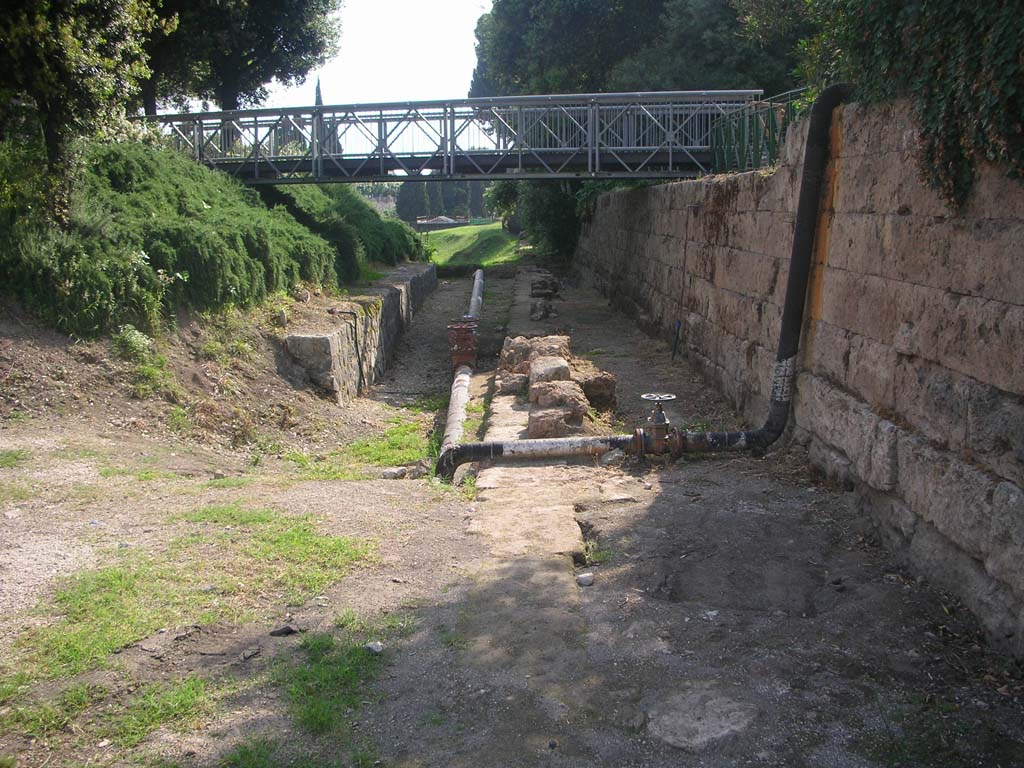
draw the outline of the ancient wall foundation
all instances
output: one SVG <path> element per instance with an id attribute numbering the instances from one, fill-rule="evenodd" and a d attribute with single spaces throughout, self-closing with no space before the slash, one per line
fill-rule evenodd
<path id="1" fill-rule="evenodd" d="M 389 357 L 399 337 L 412 321 L 414 312 L 437 285 L 436 267 L 432 264 L 409 264 L 397 268 L 364 296 L 338 301 L 332 310 L 341 322 L 336 329 L 322 333 L 296 333 L 286 337 L 284 344 L 285 351 L 313 385 L 329 394 L 342 404 L 357 396 L 362 389 L 373 384 L 385 371 Z"/>
<path id="2" fill-rule="evenodd" d="M 982 621 L 995 645 L 1024 656 L 1024 187 L 992 166 L 984 167 L 971 201 L 956 215 L 920 180 L 915 156 L 917 133 L 906 104 L 849 105 L 838 111 L 832 127 L 833 156 L 827 172 L 806 312 L 791 438 L 807 445 L 814 466 L 835 481 L 854 487 L 890 547 L 934 582 L 958 594 Z M 652 333 L 670 338 L 679 319 L 690 359 L 757 426 L 764 420 L 786 286 L 806 121 L 791 131 L 778 169 L 602 195 L 583 231 L 577 256 L 582 274 Z"/>

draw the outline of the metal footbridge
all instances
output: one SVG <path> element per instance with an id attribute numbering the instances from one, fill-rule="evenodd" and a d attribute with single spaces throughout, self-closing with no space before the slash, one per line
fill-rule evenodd
<path id="1" fill-rule="evenodd" d="M 233 175 L 248 184 L 263 184 L 494 178 L 566 179 L 571 178 L 686 178 L 712 172 L 714 156 L 713 137 L 720 122 L 749 111 L 762 94 L 760 90 L 738 90 L 556 95 L 249 110 L 158 115 L 144 119 L 156 125 L 172 145 L 200 162 Z"/>

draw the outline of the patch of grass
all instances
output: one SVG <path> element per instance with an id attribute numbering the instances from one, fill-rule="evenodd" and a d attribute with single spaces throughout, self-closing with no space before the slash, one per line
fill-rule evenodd
<path id="1" fill-rule="evenodd" d="M 399 613 L 390 613 L 373 619 L 360 615 L 351 608 L 347 608 L 335 617 L 334 626 L 345 631 L 354 638 L 360 639 L 406 637 L 415 630 L 416 622 L 415 618 L 409 614 Z"/>
<path id="2" fill-rule="evenodd" d="M 465 650 L 468 646 L 468 641 L 455 630 L 451 628 L 440 625 L 437 629 L 440 641 L 448 648 L 454 650 Z"/>
<path id="3" fill-rule="evenodd" d="M 584 541 L 584 552 L 585 560 L 588 565 L 600 565 L 608 562 L 614 557 L 614 551 L 609 547 L 605 545 L 597 538 L 591 538 Z"/>
<path id="4" fill-rule="evenodd" d="M 77 574 L 60 585 L 54 598 L 55 620 L 25 631 L 16 641 L 21 669 L 32 678 L 69 676 L 105 666 L 110 654 L 156 632 L 160 628 L 238 619 L 253 600 L 275 592 L 297 604 L 339 579 L 357 563 L 374 555 L 373 545 L 365 541 L 322 535 L 308 518 L 290 518 L 270 510 L 248 510 L 237 504 L 205 507 L 185 517 L 197 525 L 231 526 L 231 530 L 219 530 L 213 538 L 199 530 L 172 543 L 166 552 L 151 557 L 132 550 L 118 550 L 115 564 Z"/>
<path id="5" fill-rule="evenodd" d="M 925 702 L 922 698 L 920 702 L 910 702 L 891 725 L 887 724 L 884 731 L 873 730 L 858 737 L 854 744 L 856 749 L 870 760 L 886 766 L 926 766 L 930 768 L 958 768 L 969 765 L 1013 766 L 1024 765 L 1024 744 L 1003 731 L 997 723 L 975 715 L 952 703 Z"/>
<path id="6" fill-rule="evenodd" d="M 434 249 L 431 260 L 440 265 L 470 264 L 485 267 L 518 261 L 519 255 L 516 250 L 516 238 L 501 228 L 500 221 L 484 225 L 458 227 L 431 233 L 425 238 L 428 251 Z"/>
<path id="7" fill-rule="evenodd" d="M 99 475 L 104 478 L 123 477 L 131 477 L 136 480 L 142 482 L 146 482 L 161 479 L 173 479 L 178 476 L 173 473 L 151 469 L 142 469 L 110 466 L 102 467 L 99 471 Z"/>
<path id="8" fill-rule="evenodd" d="M 133 747 L 142 742 L 150 733 L 163 726 L 170 726 L 181 729 L 194 724 L 210 709 L 212 698 L 206 682 L 201 678 L 190 676 L 172 683 L 148 685 L 111 723 L 111 735 L 120 746 Z"/>
<path id="9" fill-rule="evenodd" d="M 84 684 L 77 684 L 67 689 L 56 702 L 24 707 L 15 707 L 7 714 L 0 718 L 0 725 L 3 729 L 18 733 L 31 738 L 42 738 L 65 729 L 84 711 L 94 703 L 103 699 L 108 695 L 104 687 Z"/>
<path id="10" fill-rule="evenodd" d="M 154 355 L 145 361 L 137 364 L 132 372 L 130 390 L 131 396 L 136 399 L 145 399 L 157 395 L 165 396 L 169 399 L 178 399 L 180 395 L 180 388 L 175 381 L 173 373 L 168 369 L 168 359 L 162 355 Z"/>
<path id="11" fill-rule="evenodd" d="M 21 484 L 0 482 L 0 504 L 11 503 L 32 499 L 34 495 L 29 488 Z"/>
<path id="12" fill-rule="evenodd" d="M 472 501 L 476 499 L 478 494 L 477 483 L 477 477 L 473 474 L 466 474 L 463 478 L 461 485 L 463 495 L 467 501 Z"/>
<path id="13" fill-rule="evenodd" d="M 367 474 L 345 462 L 339 454 L 323 457 L 312 457 L 304 453 L 292 451 L 285 454 L 284 458 L 292 463 L 298 468 L 303 479 L 310 480 L 343 480 L 348 481 L 366 479 Z"/>
<path id="14" fill-rule="evenodd" d="M 370 681 L 375 677 L 382 663 L 381 657 L 371 653 L 357 643 L 340 641 L 330 634 L 318 633 L 304 636 L 300 647 L 303 658 L 295 663 L 281 663 L 275 668 L 274 679 L 285 689 L 291 714 L 302 728 L 315 734 L 347 731 L 345 717 L 348 711 L 358 709 L 366 697 Z"/>
<path id="15" fill-rule="evenodd" d="M 277 512 L 271 509 L 246 509 L 238 502 L 226 505 L 210 505 L 185 515 L 183 519 L 196 523 L 210 523 L 219 525 L 248 526 L 269 523 L 278 521 L 282 518 Z"/>
<path id="16" fill-rule="evenodd" d="M 189 414 L 186 409 L 180 406 L 173 406 L 167 416 L 166 421 L 168 427 L 172 430 L 178 432 L 186 432 L 191 428 L 192 422 Z"/>
<path id="17" fill-rule="evenodd" d="M 111 336 L 115 353 L 122 359 L 132 362 L 143 363 L 151 356 L 154 344 L 153 340 L 130 324 L 120 326 L 116 333 Z"/>
<path id="18" fill-rule="evenodd" d="M 436 413 L 447 409 L 450 399 L 450 391 L 446 390 L 435 393 L 422 396 L 411 402 L 400 406 L 404 409 L 416 413 Z"/>
<path id="19" fill-rule="evenodd" d="M 285 765 L 295 768 L 367 768 L 380 764 L 375 755 L 358 747 L 353 747 L 350 752 L 350 759 L 346 761 L 305 754 L 297 757 L 288 753 L 286 749 L 270 738 L 256 738 L 237 745 L 224 755 L 217 768 L 278 768 Z"/>
<path id="20" fill-rule="evenodd" d="M 31 455 L 29 451 L 21 449 L 15 449 L 11 450 L 4 450 L 0 451 L 0 468 L 8 469 L 17 467 L 30 459 Z"/>
<path id="21" fill-rule="evenodd" d="M 225 477 L 223 478 L 217 478 L 204 482 L 201 487 L 205 488 L 224 489 L 231 489 L 244 487 L 252 483 L 255 479 L 251 477 Z"/>
<path id="22" fill-rule="evenodd" d="M 6 419 L 13 423 L 23 422 L 31 418 L 30 414 L 28 412 L 21 410 L 13 410 L 7 415 Z M 0 766 L 2 766 L 1 762 Z"/>
<path id="23" fill-rule="evenodd" d="M 376 466 L 393 466 L 413 463 L 427 457 L 428 438 L 422 424 L 415 422 L 407 422 L 400 419 L 391 419 L 392 426 L 381 435 L 354 443 L 339 452 L 353 460 Z"/>

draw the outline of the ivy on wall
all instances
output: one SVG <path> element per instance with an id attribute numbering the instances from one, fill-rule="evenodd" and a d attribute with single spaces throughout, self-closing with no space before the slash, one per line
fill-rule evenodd
<path id="1" fill-rule="evenodd" d="M 993 161 L 1007 168 L 1010 176 L 1024 181 L 1024 0 L 868 0 L 826 0 L 830 36 L 835 42 L 843 73 L 858 84 L 862 97 L 882 99 L 905 95 L 913 99 L 922 134 L 924 175 L 957 209 L 964 204 L 975 182 L 979 161 Z"/>

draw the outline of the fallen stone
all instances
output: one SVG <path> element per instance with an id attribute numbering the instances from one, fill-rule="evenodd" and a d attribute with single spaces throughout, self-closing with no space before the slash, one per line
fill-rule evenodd
<path id="1" fill-rule="evenodd" d="M 228 475 L 222 471 L 215 471 L 213 474 L 213 479 L 218 480 L 225 479 Z"/>
<path id="2" fill-rule="evenodd" d="M 240 655 L 242 660 L 248 660 L 260 655 L 261 651 L 261 647 L 259 645 L 255 645 L 246 648 L 242 651 Z"/>
<path id="3" fill-rule="evenodd" d="M 563 335 L 551 335 L 532 338 L 529 340 L 530 350 L 529 356 L 531 360 L 540 357 L 560 357 L 567 360 L 571 358 L 570 349 L 570 337 Z"/>
<path id="4" fill-rule="evenodd" d="M 549 318 L 558 317 L 558 314 L 551 302 L 547 300 L 540 300 L 531 302 L 530 313 L 530 319 L 534 321 L 540 321 Z"/>
<path id="5" fill-rule="evenodd" d="M 621 449 L 616 448 L 602 455 L 599 459 L 600 465 L 605 467 L 615 465 L 621 463 L 625 457 L 625 452 Z"/>
<path id="6" fill-rule="evenodd" d="M 372 641 L 364 645 L 364 649 L 369 652 L 375 655 L 379 655 L 383 653 L 384 649 L 383 643 L 379 641 Z"/>
<path id="7" fill-rule="evenodd" d="M 504 342 L 500 356 L 499 364 L 499 368 L 511 371 L 516 369 L 520 364 L 529 362 L 532 350 L 530 340 L 522 336 L 515 337 L 507 337 Z"/>
<path id="8" fill-rule="evenodd" d="M 530 386 L 530 401 L 542 408 L 559 407 L 568 408 L 572 415 L 566 421 L 575 426 L 581 425 L 584 416 L 589 412 L 589 403 L 579 385 L 571 381 L 543 381 Z"/>
<path id="9" fill-rule="evenodd" d="M 281 309 L 277 314 L 275 318 L 275 322 L 277 326 L 282 327 L 286 327 L 288 323 L 288 315 L 286 309 Z"/>
<path id="10" fill-rule="evenodd" d="M 585 572 L 577 575 L 576 580 L 577 584 L 582 587 L 590 586 L 594 584 L 595 578 L 594 574 L 591 572 Z"/>
<path id="11" fill-rule="evenodd" d="M 531 360 L 529 378 L 531 386 L 539 382 L 566 380 L 570 380 L 570 371 L 568 363 L 563 357 L 543 356 Z"/>
<path id="12" fill-rule="evenodd" d="M 531 298 L 550 298 L 558 295 L 561 287 L 560 283 L 555 277 L 542 277 L 531 281 Z"/>
<path id="13" fill-rule="evenodd" d="M 273 637 L 279 637 L 288 636 L 299 633 L 300 630 L 289 624 L 271 630 L 269 634 Z"/>
<path id="14" fill-rule="evenodd" d="M 675 747 L 693 752 L 701 751 L 711 743 L 742 732 L 752 723 L 758 711 L 753 705 L 737 701 L 716 690 L 708 684 L 673 696 L 657 705 L 650 711 L 647 728 L 651 736 Z"/>
<path id="15" fill-rule="evenodd" d="M 570 409 L 562 407 L 555 407 L 551 408 L 532 408 L 529 415 L 528 426 L 528 438 L 564 437 L 579 433 L 578 427 L 571 425 L 568 420 L 572 418 L 572 413 Z"/>
<path id="16" fill-rule="evenodd" d="M 578 383 L 592 406 L 600 410 L 614 410 L 617 404 L 616 393 L 617 378 L 611 373 L 592 367 L 582 368 L 574 363 L 574 369 L 572 373 L 572 379 Z"/>
<path id="17" fill-rule="evenodd" d="M 525 374 L 505 373 L 500 373 L 495 380 L 495 388 L 497 394 L 516 394 L 525 390 L 529 382 L 529 376 Z"/>
<path id="18" fill-rule="evenodd" d="M 391 467 L 383 470 L 380 475 L 382 479 L 391 480 L 395 480 L 405 478 L 408 473 L 408 469 L 405 467 Z"/>

